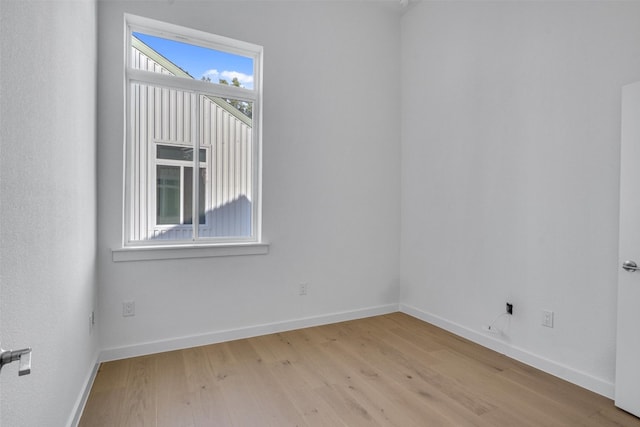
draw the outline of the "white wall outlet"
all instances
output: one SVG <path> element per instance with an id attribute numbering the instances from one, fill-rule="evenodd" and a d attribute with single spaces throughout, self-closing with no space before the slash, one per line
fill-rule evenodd
<path id="1" fill-rule="evenodd" d="M 122 313 L 123 317 L 128 317 L 135 316 L 135 301 L 124 301 L 123 304 L 123 311 Z"/>
<path id="2" fill-rule="evenodd" d="M 95 315 L 95 310 L 92 310 L 91 314 L 89 316 L 89 330 L 90 336 L 92 333 L 96 322 Z"/>
<path id="3" fill-rule="evenodd" d="M 554 322 L 554 315 L 553 311 L 547 310 L 543 310 L 542 313 L 542 326 L 553 328 Z"/>
<path id="4" fill-rule="evenodd" d="M 302 296 L 306 296 L 308 292 L 308 283 L 304 282 L 299 284 L 299 295 Z"/>

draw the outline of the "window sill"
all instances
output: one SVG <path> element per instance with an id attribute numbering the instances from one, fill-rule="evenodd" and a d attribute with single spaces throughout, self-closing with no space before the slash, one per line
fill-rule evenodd
<path id="1" fill-rule="evenodd" d="M 200 258 L 231 256 L 254 255 L 263 255 L 269 252 L 269 243 L 251 243 L 249 244 L 231 244 L 209 245 L 172 246 L 144 247 L 129 247 L 117 249 L 112 249 L 112 258 L 113 262 L 143 261 L 158 260 Z"/>

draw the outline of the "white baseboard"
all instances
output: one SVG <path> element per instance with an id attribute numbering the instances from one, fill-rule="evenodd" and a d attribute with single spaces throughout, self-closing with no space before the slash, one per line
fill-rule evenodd
<path id="1" fill-rule="evenodd" d="M 379 306 L 327 314 L 283 321 L 240 328 L 213 332 L 133 345 L 102 350 L 99 357 L 99 362 L 108 361 L 188 348 L 275 333 L 357 319 L 396 312 L 399 308 L 397 303 Z"/>
<path id="2" fill-rule="evenodd" d="M 71 416 L 67 424 L 68 427 L 77 427 L 81 417 L 88 398 L 93 384 L 96 377 L 99 366 L 98 358 L 100 354 L 96 352 L 94 358 L 93 367 L 88 374 L 81 392 L 77 399 L 72 411 Z"/>
<path id="3" fill-rule="evenodd" d="M 553 361 L 512 345 L 495 337 L 479 332 L 406 304 L 400 304 L 400 311 L 404 313 L 439 327 L 464 338 L 555 376 L 611 399 L 614 395 L 614 384 L 586 373 L 557 362 Z"/>

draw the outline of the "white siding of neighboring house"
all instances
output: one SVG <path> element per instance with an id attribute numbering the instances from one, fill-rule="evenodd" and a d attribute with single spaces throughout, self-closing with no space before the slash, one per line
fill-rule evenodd
<path id="1" fill-rule="evenodd" d="M 251 220 L 253 196 L 252 141 L 252 130 L 240 111 L 235 112 L 223 99 L 200 96 L 199 108 L 202 119 L 200 123 L 200 146 L 208 149 L 207 169 L 206 224 L 199 227 L 200 237 L 250 236 L 251 232 Z M 143 84 L 134 84 L 132 88 L 132 110 L 138 117 L 132 130 L 134 142 L 132 156 L 136 169 L 132 175 L 133 217 L 140 219 L 132 226 L 132 240 L 163 239 L 191 239 L 191 226 L 154 226 L 153 221 L 155 213 L 155 183 L 147 181 L 153 171 L 155 143 L 194 144 L 191 125 L 192 104 L 196 95 L 186 91 L 155 87 Z M 175 76 L 175 73 L 137 49 L 133 49 L 133 67 Z"/>

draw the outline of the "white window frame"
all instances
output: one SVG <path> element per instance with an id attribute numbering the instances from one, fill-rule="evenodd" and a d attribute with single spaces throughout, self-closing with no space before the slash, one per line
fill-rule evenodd
<path id="1" fill-rule="evenodd" d="M 113 261 L 123 261 L 256 254 L 268 253 L 268 244 L 262 241 L 262 196 L 261 180 L 262 172 L 262 65 L 263 47 L 254 44 L 125 13 L 125 79 L 125 112 L 124 189 L 123 242 L 122 247 L 113 250 Z M 136 169 L 132 131 L 134 119 L 132 115 L 131 87 L 133 82 L 187 91 L 200 96 L 205 95 L 251 102 L 253 106 L 252 116 L 252 159 L 253 173 L 251 209 L 251 236 L 233 237 L 198 237 L 199 215 L 194 206 L 193 234 L 189 240 L 134 240 L 132 230 L 135 219 L 133 205 L 137 203 L 146 203 L 155 209 L 155 191 L 151 191 L 150 200 L 134 200 L 132 179 Z M 152 72 L 133 68 L 131 50 L 132 35 L 135 31 L 142 33 L 240 55 L 252 58 L 254 65 L 254 80 L 252 89 L 210 83 L 198 80 Z M 200 145 L 199 126 L 194 125 L 192 134 L 194 155 L 194 170 L 200 168 L 199 155 Z M 146 184 L 148 188 L 155 187 L 155 166 L 158 162 L 154 153 L 149 162 L 154 171 L 145 178 L 153 181 Z M 211 153 L 207 149 L 207 182 L 212 174 Z M 158 144 L 172 145 L 176 142 L 154 141 L 150 149 L 155 150 Z M 198 182 L 194 187 L 194 200 L 198 199 Z M 212 196 L 206 193 L 207 201 Z"/>

